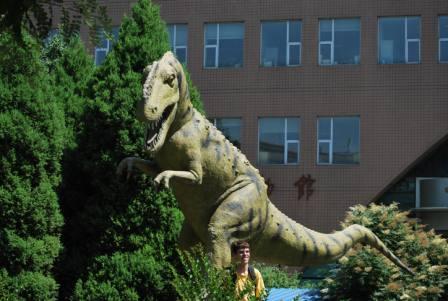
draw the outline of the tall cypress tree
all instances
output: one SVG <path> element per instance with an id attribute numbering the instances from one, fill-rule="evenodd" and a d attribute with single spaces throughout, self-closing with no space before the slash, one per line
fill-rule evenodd
<path id="1" fill-rule="evenodd" d="M 66 132 L 62 105 L 55 96 L 47 70 L 40 60 L 40 45 L 26 34 L 19 44 L 10 32 L 1 32 L 0 37 L 0 284 L 0 300 L 55 300 L 57 295 L 57 285 L 51 274 L 54 262 L 61 249 L 60 236 L 63 220 L 58 203 L 57 188 L 61 180 L 61 160 L 65 142 Z"/>
<path id="2" fill-rule="evenodd" d="M 67 267 L 66 274 L 81 277 L 76 286 L 74 300 L 89 300 L 109 298 L 127 300 L 171 300 L 175 298 L 170 284 L 165 260 L 172 256 L 182 217 L 172 194 L 167 191 L 157 193 L 151 190 L 151 181 L 144 175 L 137 175 L 127 183 L 120 182 L 115 173 L 116 167 L 120 160 L 128 156 L 144 157 L 143 148 L 144 128 L 135 118 L 136 103 L 142 98 L 143 69 L 152 62 L 158 59 L 169 49 L 168 36 L 165 23 L 160 19 L 159 9 L 148 0 L 141 0 L 133 7 L 132 16 L 123 20 L 117 43 L 94 75 L 90 99 L 86 105 L 86 110 L 81 122 L 84 126 L 80 136 L 76 156 L 76 165 L 69 169 L 78 179 L 64 188 L 64 203 L 71 207 L 71 214 L 66 216 L 66 256 L 62 265 Z M 200 110 L 201 103 L 196 90 L 194 102 Z M 87 275 L 84 269 L 89 266 Z"/>

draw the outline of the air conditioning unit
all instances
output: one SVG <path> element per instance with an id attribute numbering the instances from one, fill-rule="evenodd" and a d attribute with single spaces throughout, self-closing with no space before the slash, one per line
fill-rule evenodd
<path id="1" fill-rule="evenodd" d="M 448 178 L 437 178 L 416 178 L 416 208 L 442 208 L 448 208 Z"/>

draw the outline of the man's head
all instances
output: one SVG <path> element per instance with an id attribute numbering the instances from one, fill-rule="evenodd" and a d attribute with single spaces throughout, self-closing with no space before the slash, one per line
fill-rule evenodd
<path id="1" fill-rule="evenodd" d="M 232 255 L 235 259 L 238 264 L 248 264 L 250 259 L 250 246 L 248 242 L 246 241 L 241 241 L 243 242 L 238 242 L 233 244 L 232 247 Z"/>

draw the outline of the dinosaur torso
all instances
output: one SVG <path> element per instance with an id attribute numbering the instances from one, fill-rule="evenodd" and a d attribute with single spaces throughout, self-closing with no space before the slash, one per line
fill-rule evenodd
<path id="1" fill-rule="evenodd" d="M 177 178 L 172 180 L 171 185 L 174 193 L 185 216 L 199 236 L 206 236 L 208 223 L 215 210 L 223 201 L 222 197 L 227 192 L 247 185 L 256 182 L 260 189 L 265 189 L 264 182 L 257 169 L 251 165 L 244 154 L 238 149 L 210 122 L 201 114 L 194 110 L 191 120 L 172 135 L 156 155 L 155 160 L 162 170 L 189 170 L 192 161 L 201 166 L 203 175 L 201 184 L 193 185 L 187 180 Z"/>

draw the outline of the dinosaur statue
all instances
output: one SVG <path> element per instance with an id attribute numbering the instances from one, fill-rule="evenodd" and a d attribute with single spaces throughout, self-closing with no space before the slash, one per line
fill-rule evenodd
<path id="1" fill-rule="evenodd" d="M 118 164 L 117 172 L 118 176 L 130 176 L 135 168 L 153 177 L 156 184 L 172 188 L 185 218 L 180 235 L 179 244 L 181 248 L 187 248 L 202 242 L 211 253 L 213 263 L 219 267 L 228 267 L 231 263 L 231 244 L 237 241 L 246 240 L 250 242 L 252 258 L 263 262 L 297 266 L 317 265 L 337 260 L 358 242 L 370 245 L 377 249 L 395 264 L 411 274 L 413 272 L 397 258 L 372 231 L 360 225 L 352 225 L 341 231 L 329 235 L 313 231 L 292 220 L 276 208 L 267 197 L 267 189 L 264 180 L 257 169 L 251 165 L 245 156 L 222 135 L 206 118 L 193 108 L 190 98 L 187 83 L 182 66 L 170 51 L 161 58 L 144 69 L 147 75 L 143 88 L 143 98 L 137 107 L 137 118 L 146 124 L 145 150 L 153 160 L 130 157 L 124 159 Z"/>

